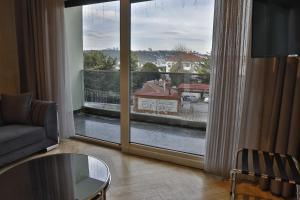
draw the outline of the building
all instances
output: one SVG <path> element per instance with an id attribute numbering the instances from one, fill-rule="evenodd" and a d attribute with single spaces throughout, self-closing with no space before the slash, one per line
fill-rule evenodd
<path id="1" fill-rule="evenodd" d="M 185 52 L 179 52 L 175 54 L 177 55 L 173 55 L 166 58 L 166 72 L 171 72 L 172 66 L 173 68 L 176 64 L 181 63 L 183 70 L 190 73 L 195 73 L 197 72 L 197 68 L 200 67 L 201 63 L 205 59 L 207 59 L 204 57 L 193 53 Z"/>
<path id="2" fill-rule="evenodd" d="M 177 91 L 171 88 L 167 87 L 165 81 L 162 85 L 160 81 L 149 81 L 145 83 L 144 82 L 143 88 L 142 88 L 134 93 L 134 110 L 135 112 L 146 113 L 161 114 L 168 115 L 177 115 L 179 111 L 179 104 L 180 106 L 179 99 L 180 99 L 178 95 Z"/>
<path id="3" fill-rule="evenodd" d="M 178 86 L 178 94 L 179 96 L 183 96 L 184 93 L 194 93 L 199 94 L 198 98 L 202 99 L 207 95 L 209 94 L 209 85 L 207 84 L 197 83 L 185 84 L 187 83 L 183 83 Z"/>

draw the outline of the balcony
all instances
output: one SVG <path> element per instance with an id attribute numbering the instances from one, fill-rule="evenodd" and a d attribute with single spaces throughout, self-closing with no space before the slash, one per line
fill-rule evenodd
<path id="1" fill-rule="evenodd" d="M 131 125 L 131 142 L 141 144 L 183 152 L 199 155 L 205 155 L 205 133 L 208 110 L 208 102 L 204 102 L 208 97 L 208 87 L 202 88 L 204 84 L 200 84 L 201 78 L 198 74 L 174 73 L 156 72 L 155 77 L 159 77 L 159 80 L 151 80 L 153 76 L 153 72 L 132 72 L 130 111 Z M 83 136 L 115 143 L 120 143 L 120 100 L 119 85 L 120 75 L 118 71 L 81 70 L 82 90 L 82 105 L 80 111 L 74 113 L 76 134 Z M 164 86 L 163 80 L 167 78 L 171 80 L 169 89 Z M 147 96 L 149 92 L 146 87 L 154 88 L 155 92 L 154 94 L 150 92 L 151 96 Z M 173 95 L 169 95 L 170 91 Z"/>

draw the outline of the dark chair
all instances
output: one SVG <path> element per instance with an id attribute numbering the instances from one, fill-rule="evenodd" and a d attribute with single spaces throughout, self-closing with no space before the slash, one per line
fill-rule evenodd
<path id="1" fill-rule="evenodd" d="M 256 150 L 252 149 L 240 149 L 236 155 L 236 161 L 235 168 L 231 172 L 231 199 L 234 200 L 236 195 L 237 175 L 241 174 L 261 178 L 270 179 L 281 182 L 285 182 L 290 183 L 296 185 L 297 193 L 297 199 L 300 199 L 299 189 L 300 181 L 299 164 L 296 158 L 290 155 L 286 154 L 282 154 L 263 151 Z M 280 172 L 275 172 L 273 168 L 275 164 Z M 241 160 L 241 169 L 238 164 Z M 261 166 L 265 166 L 263 170 Z M 250 166 L 251 165 L 254 167 L 250 168 Z"/>

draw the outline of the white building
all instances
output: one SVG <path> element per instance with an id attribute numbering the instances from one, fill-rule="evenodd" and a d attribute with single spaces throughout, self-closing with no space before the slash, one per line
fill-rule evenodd
<path id="1" fill-rule="evenodd" d="M 203 62 L 204 57 L 190 53 L 182 52 L 180 52 L 176 55 L 170 56 L 167 58 L 166 59 L 166 72 L 171 72 L 171 68 L 177 64 L 179 61 L 182 64 L 184 71 L 187 71 L 191 73 L 195 73 L 197 72 L 197 68 L 200 67 L 201 62 Z"/>

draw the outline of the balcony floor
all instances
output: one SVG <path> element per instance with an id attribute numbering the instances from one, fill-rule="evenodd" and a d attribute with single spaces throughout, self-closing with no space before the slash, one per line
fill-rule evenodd
<path id="1" fill-rule="evenodd" d="M 179 151 L 189 153 L 200 155 L 205 155 L 205 131 L 198 130 L 164 125 L 149 123 L 140 122 L 132 121 L 131 124 L 131 142 L 140 144 Z M 116 143 L 120 143 L 120 119 L 114 118 L 99 116 L 82 113 L 78 113 L 74 114 L 76 133 L 80 135 L 93 138 L 112 142 Z"/>

